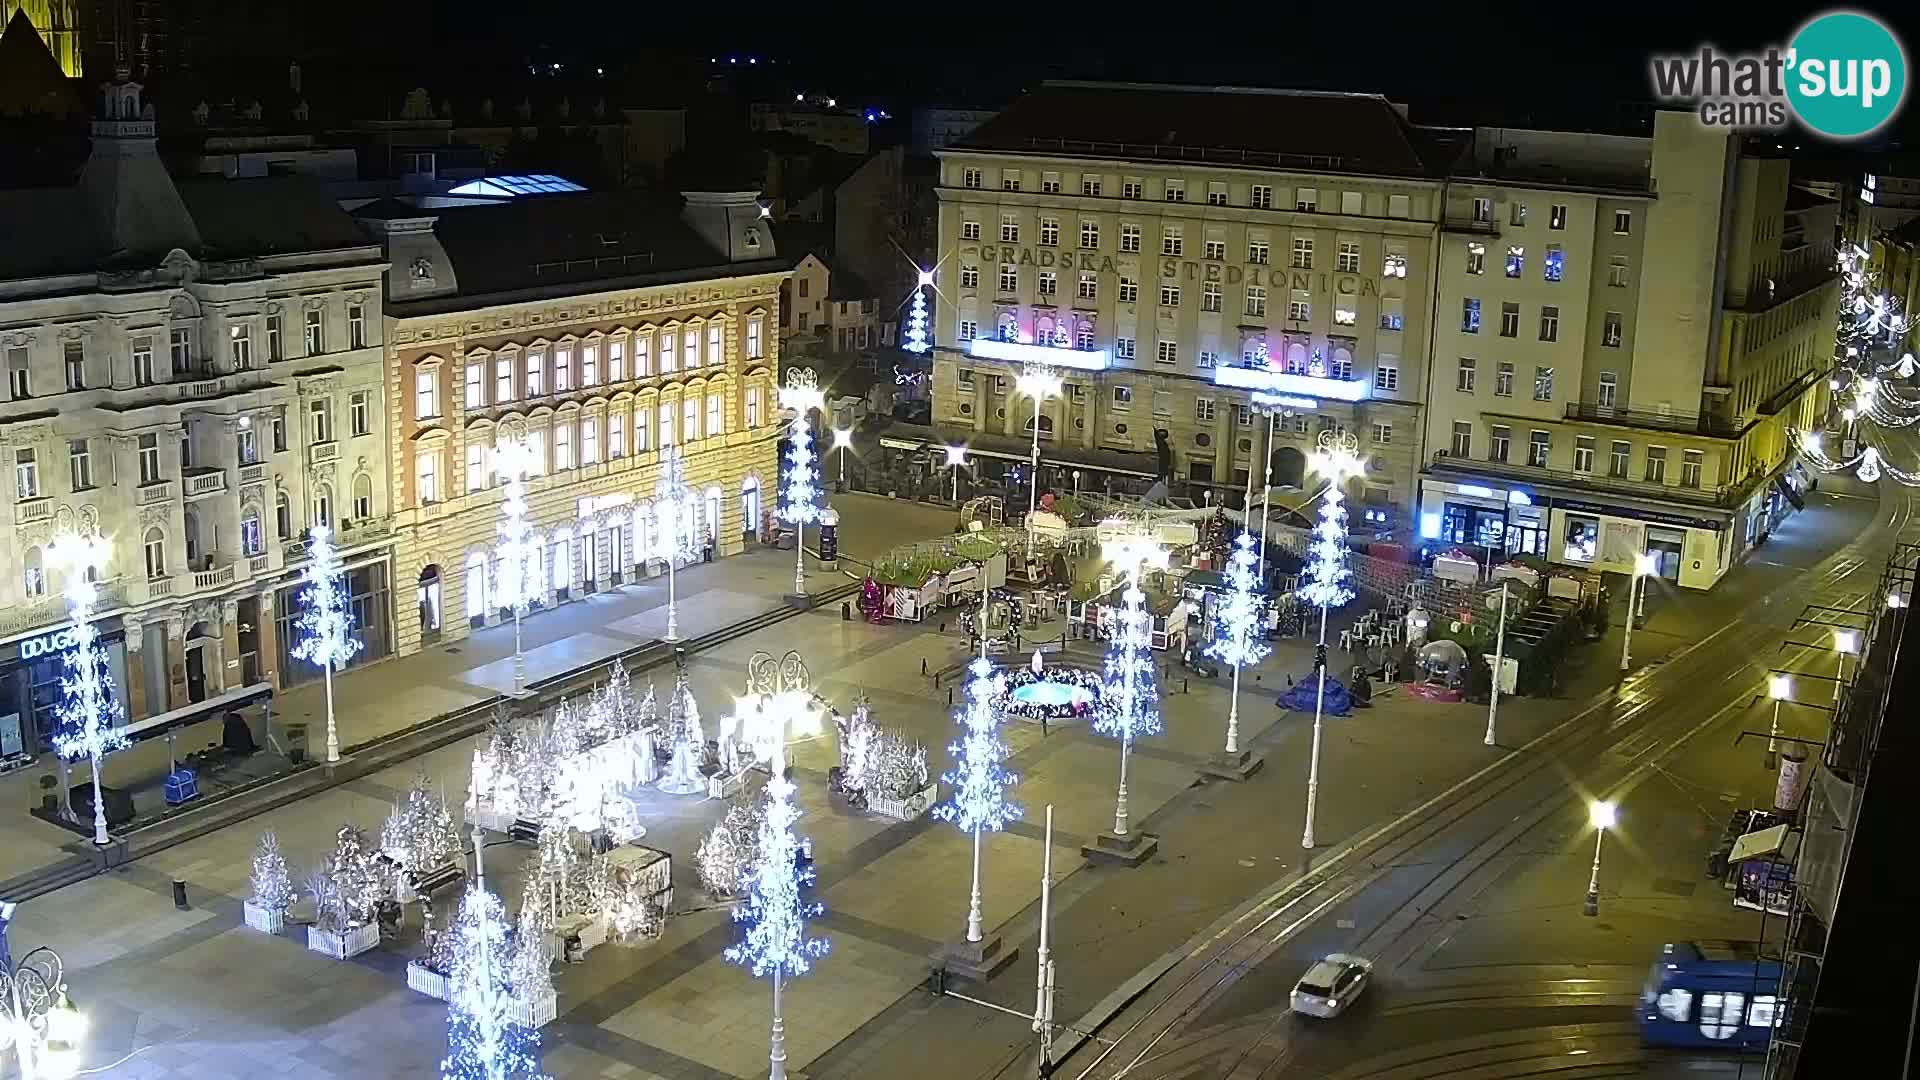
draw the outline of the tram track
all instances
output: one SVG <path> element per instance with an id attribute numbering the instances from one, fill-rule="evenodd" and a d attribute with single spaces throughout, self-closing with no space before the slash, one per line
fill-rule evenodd
<path id="1" fill-rule="evenodd" d="M 1191 949 L 1113 1018 L 1127 1022 L 1117 1036 L 1109 1036 L 1098 1056 L 1072 1074 L 1083 1080 L 1154 1075 L 1149 1069 L 1175 1065 L 1180 1043 L 1161 1048 L 1180 1026 L 1200 1014 L 1237 980 L 1332 906 L 1363 891 L 1389 873 L 1416 865 L 1400 861 L 1479 815 L 1509 816 L 1483 839 L 1445 860 L 1423 860 L 1433 874 L 1384 916 L 1374 935 L 1393 929 L 1384 945 L 1399 952 L 1429 914 L 1461 891 L 1498 875 L 1501 854 L 1548 817 L 1565 812 L 1566 760 L 1602 764 L 1597 790 L 1613 790 L 1643 777 L 1664 757 L 1747 701 L 1745 689 L 1724 693 L 1729 684 L 1757 681 L 1765 671 L 1766 644 L 1780 633 L 1780 612 L 1795 610 L 1811 596 L 1826 596 L 1865 568 L 1875 573 L 1883 553 L 1912 522 L 1911 496 L 1885 509 L 1870 528 L 1781 591 L 1775 592 L 1661 664 L 1644 667 L 1559 725 L 1410 811 L 1351 842 L 1318 866 L 1269 893 Z M 1269 1043 L 1283 1014 L 1264 1023 L 1231 1075 L 1257 1075 L 1242 1067 L 1255 1063 L 1261 1075 L 1278 1059 Z M 1656 709 L 1657 704 L 1722 698 L 1723 707 L 1677 734 L 1670 730 L 1685 708 Z M 1854 604 L 1865 603 L 1865 590 L 1854 593 Z"/>

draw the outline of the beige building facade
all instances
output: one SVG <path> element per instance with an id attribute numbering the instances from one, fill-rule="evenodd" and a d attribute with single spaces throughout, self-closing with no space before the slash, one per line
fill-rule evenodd
<path id="1" fill-rule="evenodd" d="M 750 192 L 693 196 L 678 217 L 620 193 L 561 196 L 503 206 L 427 211 L 383 203 L 363 210 L 370 227 L 385 236 L 391 263 L 387 327 L 388 431 L 398 573 L 412 595 L 396 612 L 396 648 L 403 654 L 512 618 L 499 590 L 498 535 L 505 477 L 495 467 L 498 450 L 509 439 L 527 438 L 539 464 L 526 486 L 544 586 L 535 611 L 666 571 L 655 550 L 654 502 L 665 447 L 681 448 L 687 482 L 701 494 L 698 520 L 711 556 L 730 556 L 765 535 L 777 487 L 778 296 L 787 273 Z M 613 258 L 578 268 L 573 280 L 543 281 L 535 266 L 566 262 L 569 229 L 550 229 L 555 215 L 621 234 L 644 259 Z M 535 225 L 548 248 L 500 256 L 499 240 Z"/>

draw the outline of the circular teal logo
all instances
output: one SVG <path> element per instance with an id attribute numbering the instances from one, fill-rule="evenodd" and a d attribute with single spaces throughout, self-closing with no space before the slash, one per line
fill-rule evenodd
<path id="1" fill-rule="evenodd" d="M 1840 140 L 1871 134 L 1898 114 L 1906 87 L 1905 53 L 1898 38 L 1874 16 L 1844 11 L 1823 14 L 1806 23 L 1792 39 L 1786 89 L 1789 104 L 1802 123 L 1816 133 Z"/>

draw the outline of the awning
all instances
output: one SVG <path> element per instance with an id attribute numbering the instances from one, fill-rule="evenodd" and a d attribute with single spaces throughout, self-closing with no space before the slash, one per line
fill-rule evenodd
<path id="1" fill-rule="evenodd" d="M 274 693 L 271 684 L 262 682 L 253 684 L 121 727 L 118 732 L 132 743 L 163 735 L 173 730 L 213 718 L 220 714 L 271 699 Z"/>
<path id="2" fill-rule="evenodd" d="M 1745 834 L 1736 840 L 1728 856 L 1729 865 L 1779 853 L 1788 846 L 1790 824 L 1783 824 Z"/>

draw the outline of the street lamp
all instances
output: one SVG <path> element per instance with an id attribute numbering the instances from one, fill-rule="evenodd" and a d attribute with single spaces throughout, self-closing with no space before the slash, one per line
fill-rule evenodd
<path id="1" fill-rule="evenodd" d="M 1781 703 L 1790 698 L 1792 690 L 1791 677 L 1781 674 L 1772 674 L 1769 678 L 1768 695 L 1773 701 L 1772 716 L 1766 754 L 1766 768 L 1773 771 L 1777 766 L 1777 746 Z"/>
<path id="2" fill-rule="evenodd" d="M 785 506 L 781 507 L 781 517 L 795 526 L 796 568 L 795 595 L 804 604 L 806 595 L 804 572 L 804 525 L 819 520 L 816 459 L 811 446 L 811 431 L 808 418 L 810 410 L 824 409 L 824 392 L 819 388 L 816 375 L 810 368 L 793 368 L 788 370 L 785 383 L 778 391 L 778 406 L 793 413 L 793 423 Z"/>
<path id="3" fill-rule="evenodd" d="M 1113 563 L 1124 583 L 1123 605 L 1106 663 L 1103 699 L 1110 706 L 1093 723 L 1096 730 L 1121 739 L 1120 768 L 1113 835 L 1124 840 L 1129 832 L 1127 769 L 1131 743 L 1136 736 L 1156 734 L 1161 728 L 1149 649 L 1149 620 L 1142 585 L 1147 570 L 1165 570 L 1169 564 L 1169 552 L 1149 530 L 1119 532 L 1102 543 L 1102 556 Z"/>
<path id="4" fill-rule="evenodd" d="M 1626 611 L 1626 621 L 1620 665 L 1621 672 L 1630 671 L 1630 652 L 1632 631 L 1634 627 L 1636 598 L 1644 592 L 1643 580 L 1657 569 L 1657 558 L 1649 552 L 1642 552 L 1636 555 Z"/>
<path id="5" fill-rule="evenodd" d="M 1597 916 L 1599 899 L 1599 878 L 1602 844 L 1606 830 L 1614 826 L 1617 820 L 1616 805 L 1610 801 L 1595 801 L 1590 805 L 1589 812 L 1590 821 L 1596 831 L 1595 849 L 1583 913 L 1588 916 Z"/>
<path id="6" fill-rule="evenodd" d="M 846 488 L 846 457 L 853 444 L 853 430 L 849 428 L 834 428 L 833 433 L 833 449 L 840 452 L 840 489 L 844 492 Z"/>
<path id="7" fill-rule="evenodd" d="M 1483 741 L 1485 746 L 1496 746 L 1496 721 L 1504 664 L 1504 631 L 1507 614 L 1509 594 L 1508 581 L 1504 578 L 1501 583 L 1499 617 L 1487 726 Z"/>
<path id="8" fill-rule="evenodd" d="M 1027 526 L 1027 560 L 1033 560 L 1034 536 L 1032 518 L 1037 506 L 1037 493 L 1040 458 L 1039 440 L 1041 408 L 1046 398 L 1059 395 L 1064 384 L 1049 365 L 1030 363 L 1024 366 L 1021 374 L 1016 380 L 1016 389 L 1033 400 L 1032 436 L 1029 485 L 1030 493 Z"/>
<path id="9" fill-rule="evenodd" d="M 98 631 L 93 620 L 99 597 L 96 578 L 109 561 L 110 544 L 96 533 L 85 537 L 69 532 L 56 538 L 51 548 L 57 563 L 64 568 L 71 640 L 66 659 L 68 675 L 62 682 L 63 699 L 59 712 L 62 725 L 54 737 L 54 747 L 65 762 L 86 755 L 92 768 L 94 843 L 102 848 L 110 843 L 105 812 L 105 791 L 102 779 L 102 763 L 106 754 L 129 744 L 122 725 L 122 707 L 114 697 L 106 653 L 98 643 Z M 63 797 L 70 800 L 69 789 L 63 785 Z M 331 731 L 331 697 L 329 693 L 329 719 Z"/>
<path id="10" fill-rule="evenodd" d="M 1257 392 L 1250 396 L 1251 407 L 1258 413 L 1266 415 L 1269 422 L 1265 447 L 1265 458 L 1260 516 L 1258 555 L 1256 570 L 1261 580 L 1265 580 L 1264 549 L 1267 533 L 1267 520 L 1270 509 L 1270 498 L 1272 477 L 1273 443 L 1275 438 L 1277 418 L 1293 416 L 1293 409 L 1282 403 L 1280 398 Z"/>
<path id="11" fill-rule="evenodd" d="M 64 983 L 64 965 L 56 951 L 42 946 L 25 954 L 18 963 L 0 972 L 0 1006 L 7 1011 L 0 1029 L 0 1050 L 10 1043 L 15 1050 L 22 1080 L 72 1077 L 78 1072 L 79 1046 L 85 1032 L 85 1019 L 72 1004 Z"/>
<path id="12" fill-rule="evenodd" d="M 1848 656 L 1857 655 L 1859 647 L 1859 636 L 1857 631 L 1849 630 L 1835 630 L 1833 634 L 1833 644 L 1838 660 L 1838 670 L 1835 682 L 1834 705 L 1838 708 L 1844 688 L 1846 676 L 1846 661 Z"/>
<path id="13" fill-rule="evenodd" d="M 501 518 L 496 527 L 501 540 L 496 563 L 496 601 L 503 601 L 513 614 L 514 628 L 513 690 L 517 696 L 525 690 L 525 670 L 521 631 L 522 620 L 539 588 L 539 550 L 529 522 L 525 478 L 538 467 L 533 448 L 522 433 L 497 446 L 495 469 L 506 478 Z"/>
<path id="14" fill-rule="evenodd" d="M 1314 848 L 1319 765 L 1323 726 L 1323 709 L 1327 672 L 1326 624 L 1329 607 L 1339 606 L 1351 599 L 1344 488 L 1348 480 L 1364 472 L 1364 459 L 1359 455 L 1357 439 L 1351 434 L 1329 430 L 1319 435 L 1318 447 L 1308 462 L 1310 470 L 1327 481 L 1309 554 L 1308 582 L 1299 593 L 1321 609 L 1320 624 L 1315 656 L 1317 684 L 1303 844 L 1304 849 Z"/>
<path id="15" fill-rule="evenodd" d="M 952 471 L 952 499 L 957 505 L 958 501 L 958 469 L 965 463 L 966 451 L 966 446 L 956 444 L 945 446 L 946 464 Z"/>

